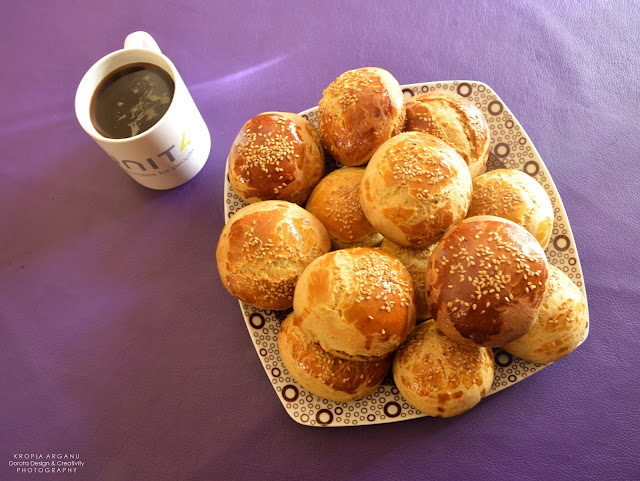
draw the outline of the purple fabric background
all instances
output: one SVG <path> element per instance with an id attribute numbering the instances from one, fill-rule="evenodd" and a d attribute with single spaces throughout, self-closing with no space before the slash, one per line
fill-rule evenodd
<path id="1" fill-rule="evenodd" d="M 637 2 L 475 2 L 300 2 L 117 1 L 65 2 L 4 2 L 0 38 L 0 95 L 0 479 L 160 480 L 235 479 L 640 479 L 640 407 L 638 381 L 640 288 L 638 247 L 640 186 L 636 172 L 640 151 L 637 117 L 640 106 L 638 36 L 640 25 Z M 317 104 L 323 88 L 345 70 L 369 65 L 387 68 L 402 83 L 459 79 L 484 81 L 496 91 L 527 131 L 554 178 L 572 224 L 589 296 L 591 336 L 575 353 L 516 386 L 491 397 L 462 417 L 444 420 L 427 418 L 385 425 L 327 429 L 304 427 L 289 419 L 259 362 L 235 299 L 226 293 L 217 275 L 214 251 L 223 223 L 223 178 L 225 158 L 235 135 L 245 120 L 265 110 L 301 111 Z M 168 192 L 147 191 L 128 178 L 79 127 L 73 111 L 75 89 L 85 71 L 102 56 L 121 47 L 126 35 L 136 30 L 148 30 L 180 70 L 214 137 L 211 157 L 201 173 L 188 184 Z M 73 475 L 18 475 L 7 465 L 14 453 L 79 453 L 86 466 Z"/>

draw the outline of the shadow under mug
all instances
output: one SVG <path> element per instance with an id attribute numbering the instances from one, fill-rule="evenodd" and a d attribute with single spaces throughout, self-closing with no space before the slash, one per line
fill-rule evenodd
<path id="1" fill-rule="evenodd" d="M 210 133 L 187 88 L 172 62 L 162 54 L 154 39 L 147 32 L 135 32 L 128 36 L 123 49 L 108 54 L 93 65 L 84 76 L 77 89 L 75 100 L 76 116 L 81 126 L 108 155 L 135 181 L 148 188 L 160 190 L 170 189 L 183 184 L 192 178 L 202 169 L 208 158 L 211 146 Z M 119 139 L 108 138 L 101 135 L 94 126 L 91 119 L 91 103 L 95 92 L 105 78 L 122 67 L 139 63 L 152 64 L 164 70 L 172 79 L 175 86 L 172 101 L 167 111 L 157 123 L 147 130 L 135 136 Z"/>

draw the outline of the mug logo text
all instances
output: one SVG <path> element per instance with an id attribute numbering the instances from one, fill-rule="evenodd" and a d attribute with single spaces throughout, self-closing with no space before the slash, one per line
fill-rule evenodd
<path id="1" fill-rule="evenodd" d="M 129 170 L 135 170 L 145 172 L 150 168 L 154 170 L 159 170 L 160 168 L 155 162 L 153 157 L 147 157 L 144 161 L 130 160 L 128 159 L 118 160 L 111 154 L 112 159 L 118 163 L 120 163 Z M 173 143 L 172 145 L 162 152 L 161 152 L 154 157 L 161 158 L 164 156 L 172 163 L 176 160 L 176 158 L 172 151 L 177 146 Z M 182 152 L 185 148 L 191 144 L 191 140 L 187 138 L 186 131 L 184 131 L 181 138 L 180 152 Z M 161 173 L 169 172 L 168 171 L 160 172 Z"/>
<path id="2" fill-rule="evenodd" d="M 182 152 L 187 146 L 191 144 L 191 140 L 189 139 L 186 140 L 186 142 L 185 143 L 186 136 L 186 131 L 184 131 L 182 135 L 180 150 Z"/>

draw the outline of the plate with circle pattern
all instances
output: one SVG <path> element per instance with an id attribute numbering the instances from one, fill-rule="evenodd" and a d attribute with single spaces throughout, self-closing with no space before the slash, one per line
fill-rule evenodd
<path id="1" fill-rule="evenodd" d="M 268 378 L 285 409 L 292 419 L 302 424 L 312 426 L 348 426 L 376 424 L 402 421 L 426 416 L 406 402 L 395 386 L 390 373 L 377 390 L 365 399 L 342 403 L 326 400 L 312 394 L 301 386 L 290 376 L 279 355 L 277 341 L 280 323 L 291 311 L 274 311 L 259 309 L 240 301 L 240 306 L 250 337 Z M 455 92 L 471 101 L 483 112 L 489 127 L 491 138 L 491 146 L 487 169 L 508 168 L 521 170 L 531 176 L 543 186 L 550 198 L 554 209 L 554 226 L 546 253 L 550 263 L 562 269 L 578 286 L 586 297 L 581 267 L 570 225 L 563 204 L 547 168 L 524 130 L 507 107 L 493 90 L 485 84 L 477 81 L 443 81 L 411 84 L 402 86 L 405 98 L 435 90 L 446 90 Z M 498 348 L 494 349 L 495 375 L 492 388 L 487 395 L 495 394 L 542 370 L 546 365 L 526 362 Z M 226 170 L 224 210 L 227 220 L 247 204 L 232 190 Z M 317 128 L 318 123 L 317 106 L 299 113 Z M 337 168 L 329 158 L 328 171 Z M 587 338 L 589 327 L 589 322 L 581 343 Z"/>

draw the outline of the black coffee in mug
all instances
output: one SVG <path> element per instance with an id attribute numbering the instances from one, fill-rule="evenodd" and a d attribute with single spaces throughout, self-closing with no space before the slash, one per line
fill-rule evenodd
<path id="1" fill-rule="evenodd" d="M 90 110 L 92 124 L 103 137 L 118 139 L 133 137 L 149 129 L 161 119 L 168 109 L 173 97 L 175 86 L 172 77 L 162 69 L 152 64 L 144 63 L 136 63 L 123 66 L 111 73 L 99 84 L 92 97 Z"/>

